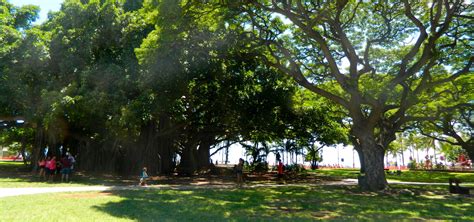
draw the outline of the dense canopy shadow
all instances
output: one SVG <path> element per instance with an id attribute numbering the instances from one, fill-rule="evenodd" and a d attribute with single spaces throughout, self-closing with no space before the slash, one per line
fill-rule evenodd
<path id="1" fill-rule="evenodd" d="M 474 206 L 472 197 L 450 195 L 445 192 L 443 187 L 424 187 L 416 190 L 422 195 L 405 195 L 396 191 L 405 187 L 400 186 L 394 188 L 393 192 L 379 193 L 370 193 L 362 192 L 353 186 L 334 186 L 302 187 L 291 187 L 221 190 L 155 190 L 115 191 L 114 195 L 121 196 L 123 200 L 93 207 L 116 217 L 142 221 L 151 220 L 232 220 L 242 221 L 253 220 L 306 220 L 325 219 L 348 220 L 375 220 L 379 219 L 388 220 L 418 219 L 453 220 L 472 220 L 474 216 Z"/>

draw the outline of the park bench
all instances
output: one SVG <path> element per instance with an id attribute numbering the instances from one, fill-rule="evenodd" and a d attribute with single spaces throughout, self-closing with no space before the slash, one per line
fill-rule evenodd
<path id="1" fill-rule="evenodd" d="M 458 179 L 454 178 L 449 178 L 449 191 L 450 193 L 459 194 L 469 194 L 470 190 L 470 188 L 458 186 L 462 182 Z"/>

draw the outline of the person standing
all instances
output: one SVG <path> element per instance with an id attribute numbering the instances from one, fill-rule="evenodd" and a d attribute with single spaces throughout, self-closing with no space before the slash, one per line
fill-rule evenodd
<path id="1" fill-rule="evenodd" d="M 47 160 L 46 168 L 48 169 L 49 175 L 49 181 L 54 181 L 54 177 L 56 169 L 56 157 L 54 156 L 52 156 L 49 162 Z"/>
<path id="2" fill-rule="evenodd" d="M 61 182 L 69 182 L 69 176 L 71 173 L 71 165 L 72 165 L 68 157 L 69 156 L 64 155 L 62 159 L 60 161 L 62 166 L 61 171 Z"/>
<path id="3" fill-rule="evenodd" d="M 71 166 L 70 168 L 71 170 L 71 174 L 73 169 L 74 169 L 74 165 L 76 161 L 74 157 L 71 153 L 67 152 L 66 154 Z"/>
<path id="4" fill-rule="evenodd" d="M 237 178 L 237 184 L 240 188 L 242 186 L 243 180 L 243 170 L 244 160 L 241 158 L 240 157 L 238 165 L 235 166 L 235 170 Z"/>
<path id="5" fill-rule="evenodd" d="M 277 167 L 278 173 L 278 178 L 280 181 L 283 177 L 284 167 L 282 162 L 280 160 Z"/>
<path id="6" fill-rule="evenodd" d="M 40 180 L 41 178 L 45 180 L 46 180 L 46 174 L 45 170 L 46 166 L 46 159 L 43 157 L 42 156 L 38 162 L 39 170 L 39 174 Z"/>

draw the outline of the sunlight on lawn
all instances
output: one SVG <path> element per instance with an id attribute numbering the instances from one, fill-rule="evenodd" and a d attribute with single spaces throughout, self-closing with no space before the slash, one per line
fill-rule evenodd
<path id="1" fill-rule="evenodd" d="M 189 220 L 212 221 L 227 219 L 239 221 L 257 220 L 289 220 L 308 221 L 318 219 L 357 220 L 379 219 L 389 220 L 424 219 L 437 220 L 474 220 L 474 209 L 472 197 L 455 196 L 447 194 L 443 196 L 429 193 L 417 196 L 409 196 L 379 193 L 370 193 L 361 192 L 355 187 L 350 186 L 342 187 L 323 187 L 285 187 L 271 188 L 220 190 L 207 189 L 203 190 L 136 190 L 104 192 L 65 193 L 59 194 L 37 195 L 4 198 L 0 199 L 0 205 L 5 206 L 1 214 L 2 220 L 11 221 L 35 221 L 50 218 L 62 218 L 66 212 L 71 221 L 108 220 L 118 221 L 125 220 L 135 220 L 144 221 L 152 219 L 169 220 Z M 412 185 L 411 189 L 420 189 Z M 23 206 L 32 206 L 27 209 Z"/>

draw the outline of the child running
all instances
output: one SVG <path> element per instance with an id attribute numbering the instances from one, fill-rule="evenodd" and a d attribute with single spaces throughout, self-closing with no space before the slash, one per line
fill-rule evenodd
<path id="1" fill-rule="evenodd" d="M 148 178 L 147 169 L 148 168 L 144 167 L 140 175 L 140 179 L 139 186 L 147 186 L 147 180 Z"/>

